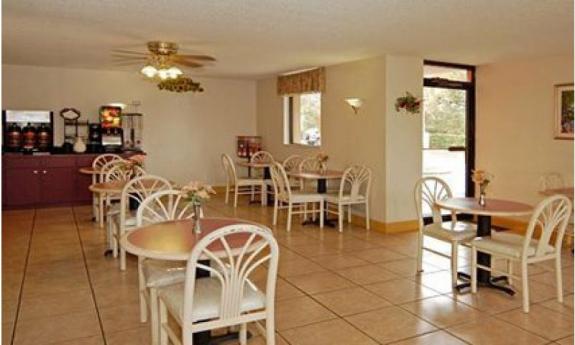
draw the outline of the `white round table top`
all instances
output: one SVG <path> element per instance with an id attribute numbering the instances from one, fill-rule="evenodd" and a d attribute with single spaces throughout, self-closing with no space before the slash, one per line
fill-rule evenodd
<path id="1" fill-rule="evenodd" d="M 89 166 L 91 167 L 83 167 L 79 169 L 79 172 L 83 174 L 94 175 L 100 174 L 101 172 L 100 168 L 96 168 Z"/>
<path id="2" fill-rule="evenodd" d="M 196 234 L 193 229 L 194 227 L 194 221 L 190 219 L 172 221 L 157 223 L 138 228 L 123 235 L 120 242 L 123 247 L 128 252 L 135 255 L 154 259 L 178 261 L 180 260 L 184 261 L 188 259 L 191 251 L 198 242 L 208 234 L 225 226 L 236 224 L 254 224 L 263 227 L 263 225 L 257 224 L 246 220 L 230 218 L 201 218 L 201 234 Z M 242 233 L 230 235 L 226 238 L 231 249 L 242 247 L 251 234 Z M 208 248 L 217 255 L 218 252 L 225 253 L 222 243 L 218 241 Z"/>
<path id="3" fill-rule="evenodd" d="M 343 172 L 334 170 L 328 170 L 324 172 L 316 171 L 307 171 L 301 172 L 295 171 L 291 172 L 287 172 L 287 176 L 288 175 L 295 178 L 300 178 L 313 180 L 326 179 L 339 179 L 343 177 Z"/>
<path id="4" fill-rule="evenodd" d="M 486 216 L 523 216 L 531 214 L 534 208 L 530 205 L 513 201 L 498 199 L 486 199 L 486 205 L 484 206 L 479 205 L 478 200 L 479 199 L 467 197 L 458 197 L 435 201 L 436 205 L 440 208 L 463 213 Z"/>
<path id="5" fill-rule="evenodd" d="M 541 191 L 540 194 L 547 196 L 551 196 L 559 194 L 564 195 L 573 200 L 574 194 L 574 187 L 567 187 L 563 188 L 548 189 Z"/>
<path id="6" fill-rule="evenodd" d="M 267 168 L 272 166 L 274 164 L 271 162 L 253 162 L 243 161 L 239 161 L 235 163 L 240 166 L 254 168 Z"/>

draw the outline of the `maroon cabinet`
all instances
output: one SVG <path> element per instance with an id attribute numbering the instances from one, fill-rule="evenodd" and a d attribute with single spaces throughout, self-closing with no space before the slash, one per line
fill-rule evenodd
<path id="1" fill-rule="evenodd" d="M 93 198 L 87 187 L 92 183 L 91 176 L 82 174 L 78 171 L 80 167 L 89 166 L 96 155 L 92 154 L 76 155 L 68 155 L 38 156 L 3 155 L 2 160 L 3 175 L 2 180 L 3 189 L 2 202 L 4 208 L 19 208 L 81 204 L 89 204 Z"/>

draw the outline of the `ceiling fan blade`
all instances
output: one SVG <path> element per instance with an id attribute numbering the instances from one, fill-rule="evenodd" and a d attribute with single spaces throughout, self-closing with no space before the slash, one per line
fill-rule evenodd
<path id="1" fill-rule="evenodd" d="M 119 61 L 146 61 L 149 59 L 146 57 L 134 57 L 116 56 L 112 56 L 112 59 Z"/>
<path id="2" fill-rule="evenodd" d="M 173 62 L 177 64 L 185 66 L 195 68 L 204 66 L 203 65 L 203 64 L 196 62 L 189 61 L 178 59 L 174 59 Z"/>
<path id="3" fill-rule="evenodd" d="M 206 55 L 202 55 L 184 54 L 178 54 L 177 56 L 184 59 L 198 60 L 205 61 L 216 61 L 216 59 L 214 57 Z"/>
<path id="4" fill-rule="evenodd" d="M 146 52 L 143 52 L 135 51 L 120 49 L 113 49 L 112 52 L 117 53 L 133 55 L 147 55 L 150 53 Z"/>
<path id="5" fill-rule="evenodd" d="M 137 61 L 111 61 L 112 65 L 117 66 L 128 66 L 141 65 L 141 63 Z"/>

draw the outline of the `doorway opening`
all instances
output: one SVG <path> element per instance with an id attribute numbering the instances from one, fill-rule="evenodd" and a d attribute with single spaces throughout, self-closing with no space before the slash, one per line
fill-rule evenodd
<path id="1" fill-rule="evenodd" d="M 430 61 L 424 61 L 424 80 L 423 143 L 423 177 L 434 176 L 445 180 L 451 188 L 454 196 L 474 196 L 474 185 L 471 179 L 471 172 L 474 168 L 475 158 L 475 68 L 471 66 Z"/>

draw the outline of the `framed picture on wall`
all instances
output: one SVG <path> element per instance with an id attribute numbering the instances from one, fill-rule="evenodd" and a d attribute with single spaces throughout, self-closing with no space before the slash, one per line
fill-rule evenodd
<path id="1" fill-rule="evenodd" d="M 567 139 L 574 140 L 574 88 L 573 84 L 561 84 L 559 85 L 555 85 L 555 123 L 554 130 L 556 139 Z"/>

